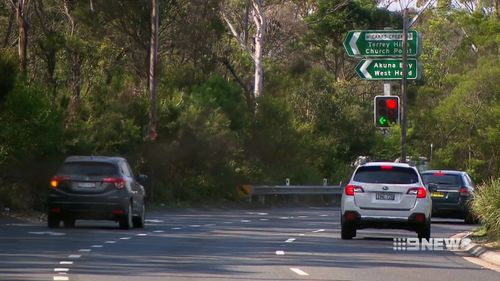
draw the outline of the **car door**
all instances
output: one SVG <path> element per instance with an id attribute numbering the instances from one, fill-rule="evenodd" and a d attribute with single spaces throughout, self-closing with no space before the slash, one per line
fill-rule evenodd
<path id="1" fill-rule="evenodd" d="M 144 203 L 144 199 L 145 193 L 143 186 L 138 183 L 128 163 L 124 161 L 124 169 L 126 172 L 131 184 L 132 193 L 133 195 L 134 204 L 136 211 L 140 212 L 141 208 Z"/>

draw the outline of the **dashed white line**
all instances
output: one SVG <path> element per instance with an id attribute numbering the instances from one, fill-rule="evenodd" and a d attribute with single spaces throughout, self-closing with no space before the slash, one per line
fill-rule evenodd
<path id="1" fill-rule="evenodd" d="M 116 241 L 105 241 L 106 244 L 112 244 L 116 243 Z"/>
<path id="2" fill-rule="evenodd" d="M 326 230 L 324 229 L 320 229 L 318 230 L 312 231 L 312 233 L 316 233 L 323 232 Z"/>
<path id="3" fill-rule="evenodd" d="M 200 227 L 200 225 L 189 225 L 189 227 L 196 228 Z"/>
<path id="4" fill-rule="evenodd" d="M 306 235 L 302 233 L 300 234 L 298 235 L 300 236 L 304 236 Z"/>
<path id="5" fill-rule="evenodd" d="M 120 238 L 120 240 L 129 240 L 132 238 L 130 237 L 124 237 Z"/>
<path id="6" fill-rule="evenodd" d="M 67 268 L 54 268 L 54 271 L 57 272 L 67 272 L 70 270 Z"/>
<path id="7" fill-rule="evenodd" d="M 140 237 L 148 236 L 148 234 L 142 233 L 136 235 Z"/>
<path id="8" fill-rule="evenodd" d="M 305 272 L 298 268 L 290 268 L 290 270 L 301 276 L 308 276 L 309 274 Z"/>
<path id="9" fill-rule="evenodd" d="M 174 227 L 170 229 L 174 230 L 179 230 L 183 228 L 180 227 Z"/>
<path id="10" fill-rule="evenodd" d="M 308 218 L 308 216 L 298 216 L 298 218 Z"/>
<path id="11" fill-rule="evenodd" d="M 78 252 L 91 252 L 91 249 L 79 249 Z"/>
<path id="12" fill-rule="evenodd" d="M 81 257 L 81 255 L 69 255 L 68 258 L 75 259 L 77 259 Z"/>
<path id="13" fill-rule="evenodd" d="M 75 262 L 71 261 L 60 261 L 60 263 L 58 264 L 65 265 L 71 265 Z"/>
<path id="14" fill-rule="evenodd" d="M 101 248 L 104 246 L 102 245 L 93 245 L 90 247 L 95 248 Z"/>
<path id="15" fill-rule="evenodd" d="M 262 221 L 269 221 L 269 219 L 265 218 L 263 218 L 258 220 Z"/>
<path id="16" fill-rule="evenodd" d="M 327 217 L 329 215 L 325 214 L 321 214 L 323 215 L 320 215 L 320 217 Z"/>
<path id="17" fill-rule="evenodd" d="M 164 231 L 162 230 L 157 230 L 153 231 L 153 233 L 164 233 Z"/>
<path id="18" fill-rule="evenodd" d="M 248 223 L 252 221 L 250 220 L 242 220 L 239 222 L 246 223 Z"/>
<path id="19" fill-rule="evenodd" d="M 259 213 L 257 214 L 263 216 L 264 215 L 268 215 L 268 213 Z"/>
<path id="20" fill-rule="evenodd" d="M 297 239 L 293 238 L 290 238 L 286 240 L 285 243 L 290 243 L 295 241 Z"/>
<path id="21" fill-rule="evenodd" d="M 68 281 L 69 279 L 69 277 L 65 276 L 54 276 L 53 279 L 55 281 Z"/>
<path id="22" fill-rule="evenodd" d="M 281 250 L 277 250 L 279 251 L 276 251 L 276 255 L 285 255 L 285 252 Z"/>
<path id="23" fill-rule="evenodd" d="M 224 222 L 224 224 L 232 224 L 234 222 Z"/>

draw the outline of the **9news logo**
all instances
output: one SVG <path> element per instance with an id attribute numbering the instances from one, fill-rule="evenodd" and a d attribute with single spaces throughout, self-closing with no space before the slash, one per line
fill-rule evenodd
<path id="1" fill-rule="evenodd" d="M 442 251 L 446 250 L 455 251 L 464 251 L 464 248 L 471 244 L 471 240 L 468 238 L 432 238 L 428 239 L 408 238 L 393 238 L 393 250 L 398 251 Z"/>

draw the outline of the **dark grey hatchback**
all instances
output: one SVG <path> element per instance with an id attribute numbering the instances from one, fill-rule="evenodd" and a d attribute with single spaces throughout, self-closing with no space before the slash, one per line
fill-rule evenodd
<path id="1" fill-rule="evenodd" d="M 119 157 L 95 156 L 69 156 L 64 162 L 61 168 L 51 180 L 50 185 L 51 189 L 48 198 L 48 228 L 54 228 L 59 227 L 61 220 L 65 227 L 74 227 L 76 219 L 97 219 L 118 221 L 121 228 L 126 229 L 134 227 L 144 228 L 145 214 L 145 189 L 135 178 L 126 159 Z"/>
<path id="2" fill-rule="evenodd" d="M 431 193 L 433 214 L 442 217 L 451 217 L 464 219 L 465 223 L 475 223 L 476 221 L 470 210 L 470 203 L 474 195 L 474 184 L 467 172 L 451 170 L 428 170 L 421 172 L 421 176 L 425 185 L 434 184 L 437 190 Z"/>

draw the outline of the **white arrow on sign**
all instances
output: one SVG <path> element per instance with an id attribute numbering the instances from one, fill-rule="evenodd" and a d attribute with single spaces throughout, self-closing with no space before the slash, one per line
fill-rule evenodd
<path id="1" fill-rule="evenodd" d="M 349 40 L 349 44 L 354 55 L 360 55 L 360 53 L 359 49 L 358 49 L 356 44 L 359 37 L 361 33 L 362 32 L 354 32 L 352 37 L 350 41 Z"/>
<path id="2" fill-rule="evenodd" d="M 371 79 L 373 77 L 370 74 L 367 70 L 368 66 L 372 63 L 372 60 L 368 59 L 361 65 L 360 70 L 361 74 L 362 73 L 365 78 Z"/>

